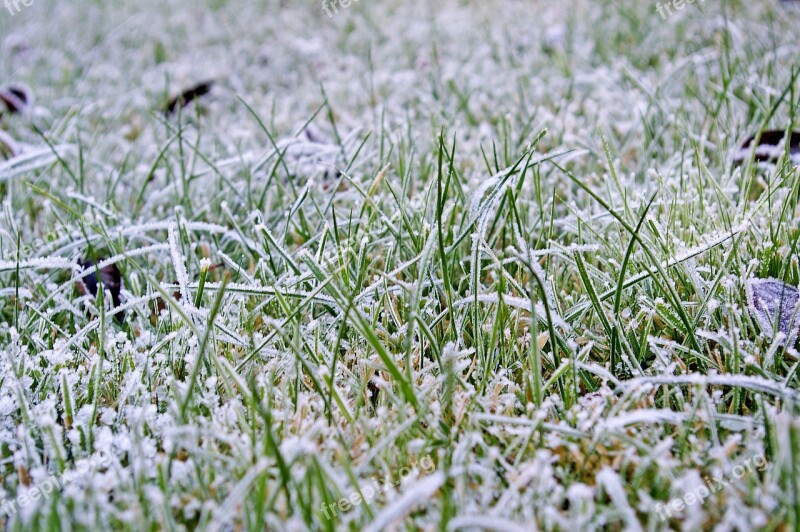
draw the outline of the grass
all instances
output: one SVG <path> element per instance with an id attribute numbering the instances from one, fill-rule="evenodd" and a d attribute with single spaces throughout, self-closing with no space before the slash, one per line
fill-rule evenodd
<path id="1" fill-rule="evenodd" d="M 424 2 L 361 2 L 329 19 L 314 1 L 279 7 L 278 1 L 124 2 L 117 6 L 40 0 L 14 17 L 0 16 L 3 79 L 30 84 L 37 99 L 32 115 L 0 117 L 0 127 L 26 149 L 0 165 L 0 496 L 6 529 L 245 529 L 541 529 L 800 528 L 799 351 L 772 342 L 749 313 L 744 282 L 756 276 L 799 284 L 798 172 L 785 157 L 775 165 L 731 164 L 739 141 L 761 130 L 798 128 L 797 10 L 779 3 L 730 1 L 692 5 L 663 22 L 649 3 L 575 1 L 567 10 L 560 4 L 448 2 L 434 10 Z M 122 306 L 115 309 L 109 292 L 87 297 L 75 288 L 84 258 L 116 264 L 123 274 Z M 160 112 L 170 97 L 205 79 L 218 80 L 211 94 L 170 117 Z M 681 510 L 665 506 L 704 485 L 719 489 Z"/>

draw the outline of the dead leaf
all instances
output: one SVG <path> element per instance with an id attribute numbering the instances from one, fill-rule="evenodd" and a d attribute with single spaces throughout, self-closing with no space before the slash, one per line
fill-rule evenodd
<path id="1" fill-rule="evenodd" d="M 100 279 L 105 289 L 108 289 L 112 297 L 113 306 L 116 308 L 121 304 L 120 297 L 121 285 L 121 274 L 116 264 L 111 264 L 100 269 Z M 79 291 L 84 294 L 90 294 L 95 297 L 97 296 L 98 282 L 96 271 L 92 271 L 77 282 L 77 286 Z M 78 262 L 84 271 L 94 268 L 95 264 L 93 260 L 84 260 Z M 124 316 L 124 311 L 114 315 L 117 321 L 122 323 Z"/>
<path id="2" fill-rule="evenodd" d="M 214 81 L 207 81 L 198 84 L 184 91 L 179 95 L 169 101 L 164 111 L 165 116 L 175 113 L 180 108 L 184 107 L 194 100 L 210 93 L 214 85 Z"/>
<path id="3" fill-rule="evenodd" d="M 0 87 L 0 101 L 5 105 L 6 109 L 10 114 L 19 113 L 24 114 L 28 112 L 32 106 L 33 100 L 32 91 L 26 86 L 19 84 L 10 84 Z"/>
<path id="4" fill-rule="evenodd" d="M 751 312 L 761 328 L 763 333 L 769 338 L 774 338 L 776 333 L 782 333 L 786 338 L 780 343 L 788 342 L 788 345 L 793 345 L 796 339 L 800 325 L 800 317 L 796 315 L 796 309 L 800 296 L 797 288 L 775 279 L 750 279 L 747 283 L 747 296 Z"/>
<path id="5" fill-rule="evenodd" d="M 754 151 L 752 146 L 756 140 L 756 135 L 750 137 L 743 142 L 735 155 L 734 160 L 735 164 L 742 164 L 747 161 L 752 153 L 755 161 L 760 162 L 776 162 L 785 152 L 785 140 L 786 132 L 783 130 L 770 130 L 762 132 Z M 800 164 L 800 132 L 791 132 L 789 139 L 789 152 L 792 163 L 796 165 Z"/>

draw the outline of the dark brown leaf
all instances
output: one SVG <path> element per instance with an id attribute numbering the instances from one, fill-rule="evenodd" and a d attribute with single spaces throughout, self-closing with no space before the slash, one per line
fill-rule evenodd
<path id="1" fill-rule="evenodd" d="M 6 109 L 10 114 L 19 113 L 26 113 L 32 105 L 33 100 L 32 93 L 28 87 L 18 84 L 0 86 L 0 98 Z"/>
<path id="2" fill-rule="evenodd" d="M 121 273 L 115 264 L 111 264 L 100 269 L 100 279 L 104 287 L 111 293 L 113 305 L 116 309 L 120 304 L 120 294 L 122 285 L 121 278 Z M 78 290 L 84 294 L 90 294 L 95 297 L 97 296 L 98 282 L 96 271 L 93 271 L 79 280 L 77 284 Z M 95 264 L 93 260 L 87 260 L 83 261 L 78 261 L 84 271 L 94 268 Z M 124 312 L 116 313 L 115 318 L 120 322 L 124 319 Z"/>
<path id="3" fill-rule="evenodd" d="M 194 100 L 210 93 L 214 85 L 214 81 L 207 81 L 198 84 L 184 91 L 179 95 L 169 101 L 164 111 L 165 115 L 169 115 L 174 113 L 177 110 L 184 107 Z"/>
<path id="4" fill-rule="evenodd" d="M 754 160 L 760 162 L 775 162 L 785 152 L 785 140 L 786 132 L 782 130 L 768 130 L 761 133 L 758 143 L 754 151 Z M 748 160 L 753 149 L 756 135 L 750 137 L 743 142 L 735 155 L 734 160 L 735 164 L 742 164 Z M 793 164 L 800 164 L 800 132 L 792 132 L 789 138 L 789 152 Z"/>

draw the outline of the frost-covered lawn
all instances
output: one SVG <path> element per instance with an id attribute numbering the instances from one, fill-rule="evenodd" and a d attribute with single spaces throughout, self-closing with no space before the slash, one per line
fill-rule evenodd
<path id="1" fill-rule="evenodd" d="M 14 14 L 0 10 L 0 83 L 28 84 L 36 100 L 28 113 L 0 117 L 0 352 L 0 525 L 21 529 L 457 530 L 784 529 L 800 528 L 799 351 L 765 329 L 748 307 L 748 279 L 800 280 L 800 179 L 785 156 L 776 165 L 733 164 L 740 142 L 761 130 L 798 128 L 800 9 L 773 0 L 694 2 L 663 21 L 653 2 L 360 0 L 330 18 L 319 1 L 174 0 L 76 1 L 38 0 Z M 171 116 L 163 113 L 169 99 L 209 79 L 213 90 Z M 92 296 L 94 268 L 85 262 L 101 263 L 106 290 Z M 112 264 L 120 271 L 121 291 L 115 290 Z"/>

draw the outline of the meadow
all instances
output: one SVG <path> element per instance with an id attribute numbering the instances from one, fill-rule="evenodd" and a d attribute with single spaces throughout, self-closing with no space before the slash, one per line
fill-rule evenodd
<path id="1" fill-rule="evenodd" d="M 384 0 L 339 1 L 333 17 L 320 0 L 74 1 L 35 0 L 0 15 L 0 290 L 0 523 L 6 530 L 795 530 L 800 529 L 800 361 L 793 315 L 773 331 L 758 290 L 777 287 L 797 315 L 800 147 L 793 140 L 760 152 L 766 138 L 794 139 L 800 98 L 800 5 L 772 0 L 695 2 L 662 17 L 649 1 Z"/>

